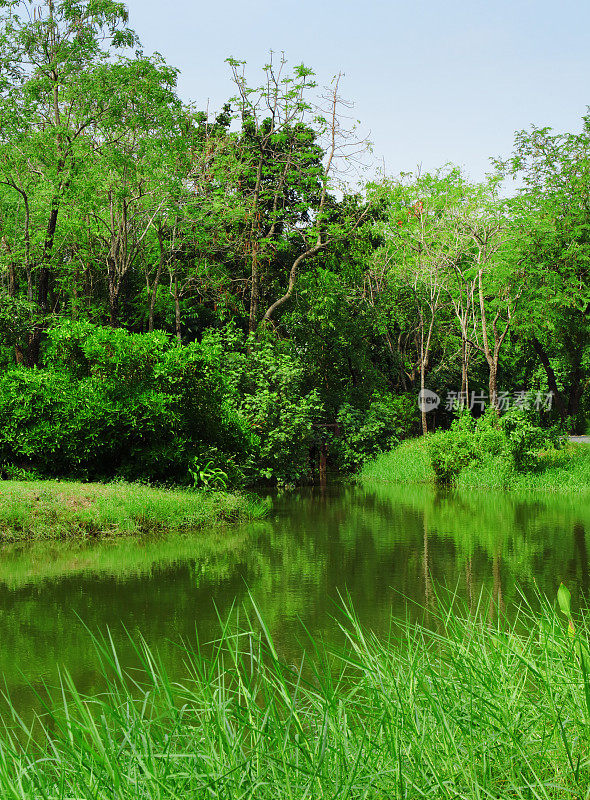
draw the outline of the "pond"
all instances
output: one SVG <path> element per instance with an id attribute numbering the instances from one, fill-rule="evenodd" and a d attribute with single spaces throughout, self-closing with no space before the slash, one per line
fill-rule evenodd
<path id="1" fill-rule="evenodd" d="M 5 547 L 0 556 L 0 616 L 2 635 L 0 670 L 13 703 L 26 714 L 37 704 L 34 689 L 58 686 L 60 669 L 65 668 L 84 692 L 98 691 L 97 664 L 89 632 L 103 635 L 109 630 L 123 664 L 135 663 L 130 638 L 141 636 L 158 651 L 172 676 L 182 674 L 182 655 L 176 644 L 197 634 L 204 643 L 218 635 L 219 621 L 253 597 L 285 658 L 298 658 L 305 629 L 329 641 L 339 636 L 337 621 L 339 596 L 349 596 L 362 622 L 376 631 L 386 631 L 392 614 L 405 616 L 409 603 L 429 608 L 436 586 L 444 585 L 458 592 L 468 603 L 476 601 L 481 590 L 507 608 L 513 607 L 522 593 L 533 596 L 536 586 L 553 597 L 561 580 L 567 583 L 575 603 L 580 603 L 590 589 L 586 532 L 590 529 L 590 504 L 568 497 L 490 493 L 438 494 L 430 488 L 381 484 L 370 487 L 346 486 L 275 494 L 272 515 L 265 521 L 207 532 L 147 539 L 102 540 L 74 545 L 63 542 Z"/>

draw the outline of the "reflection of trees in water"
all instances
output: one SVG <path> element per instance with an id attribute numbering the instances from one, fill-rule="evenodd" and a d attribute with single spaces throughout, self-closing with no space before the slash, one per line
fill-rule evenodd
<path id="1" fill-rule="evenodd" d="M 427 620 L 433 600 L 431 569 L 429 561 L 429 540 L 428 519 L 426 511 L 425 511 L 423 519 L 423 559 L 424 581 L 424 597 Z"/>
<path id="2" fill-rule="evenodd" d="M 490 618 L 493 618 L 494 611 L 497 614 L 502 614 L 505 610 L 505 606 L 502 593 L 501 560 L 500 553 L 496 553 L 492 559 L 493 589 L 492 596 L 490 602 Z"/>
<path id="3" fill-rule="evenodd" d="M 428 530 L 428 543 L 422 543 L 422 550 L 427 546 L 430 574 L 434 575 L 442 551 L 447 557 L 444 581 L 458 581 L 462 571 L 461 581 L 467 602 L 472 604 L 481 588 L 487 591 L 499 608 L 503 609 L 519 599 L 518 588 L 532 596 L 535 583 L 552 597 L 560 580 L 569 577 L 574 598 L 578 586 L 584 594 L 590 582 L 584 529 L 590 522 L 590 504 L 580 503 L 579 498 L 567 498 L 548 495 L 522 495 L 494 492 L 437 493 L 428 487 L 409 487 L 382 484 L 369 486 L 366 491 L 376 494 L 383 506 L 388 502 L 403 513 L 422 515 Z M 575 541 L 577 569 L 567 561 L 565 543 L 572 536 Z M 453 565 L 448 562 L 448 545 L 452 541 L 455 556 Z M 427 587 L 423 576 L 421 583 Z"/>
<path id="4" fill-rule="evenodd" d="M 472 607 L 483 589 L 500 609 L 518 599 L 517 585 L 527 590 L 534 576 L 540 587 L 553 594 L 559 581 L 566 576 L 575 600 L 577 584 L 584 594 L 590 588 L 585 530 L 590 521 L 590 510 L 561 500 L 531 501 L 509 495 L 432 493 L 427 487 L 384 486 L 292 493 L 277 500 L 277 515 L 264 521 L 231 528 L 214 538 L 201 534 L 191 542 L 172 538 L 151 544 L 138 542 L 97 550 L 57 548 L 51 561 L 40 551 L 27 551 L 7 557 L 5 572 L 21 578 L 14 589 L 0 583 L 0 618 L 4 626 L 0 666 L 10 687 L 22 685 L 21 668 L 33 677 L 57 683 L 57 667 L 64 665 L 88 687 L 95 678 L 87 638 L 78 617 L 96 632 L 110 626 L 124 662 L 133 658 L 120 622 L 134 635 L 141 632 L 149 643 L 157 646 L 165 662 L 174 665 L 179 656 L 173 642 L 192 637 L 196 628 L 204 642 L 218 633 L 218 615 L 224 617 L 251 592 L 284 654 L 296 657 L 302 622 L 312 634 L 335 638 L 338 594 L 349 594 L 360 620 L 377 632 L 388 631 L 391 611 L 405 617 L 408 601 L 429 609 L 437 586 L 444 584 L 462 594 Z M 572 536 L 572 550 L 565 542 Z"/>
<path id="5" fill-rule="evenodd" d="M 472 556 L 465 559 L 465 580 L 467 597 L 468 607 L 470 611 L 473 609 L 473 561 Z"/>

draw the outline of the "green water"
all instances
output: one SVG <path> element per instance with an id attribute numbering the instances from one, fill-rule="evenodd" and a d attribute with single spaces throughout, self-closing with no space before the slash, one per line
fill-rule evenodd
<path id="1" fill-rule="evenodd" d="M 0 553 L 0 671 L 13 702 L 25 712 L 36 706 L 35 690 L 58 685 L 60 669 L 66 668 L 82 691 L 98 691 L 96 658 L 85 624 L 94 634 L 110 631 L 123 664 L 135 664 L 130 638 L 140 633 L 159 652 L 173 677 L 182 674 L 182 657 L 176 644 L 197 634 L 204 643 L 216 635 L 219 620 L 253 596 L 275 638 L 279 650 L 288 658 L 299 655 L 304 628 L 329 640 L 338 636 L 336 603 L 340 594 L 349 594 L 362 621 L 376 631 L 387 629 L 392 611 L 403 616 L 412 601 L 428 608 L 437 583 L 456 589 L 469 603 L 478 597 L 481 589 L 508 609 L 518 602 L 520 592 L 533 595 L 534 585 L 554 596 L 560 581 L 567 582 L 575 603 L 581 603 L 590 590 L 587 534 L 590 530 L 590 505 L 571 497 L 521 496 L 480 492 L 464 496 L 440 495 L 426 488 L 381 485 L 370 488 L 351 487 L 286 493 L 275 497 L 273 515 L 266 521 L 210 532 L 154 539 L 130 539 L 79 544 L 55 543 L 6 548 Z"/>

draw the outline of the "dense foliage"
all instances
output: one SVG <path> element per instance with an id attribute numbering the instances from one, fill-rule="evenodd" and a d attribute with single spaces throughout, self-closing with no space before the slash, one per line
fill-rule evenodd
<path id="1" fill-rule="evenodd" d="M 504 475 L 504 482 L 508 483 L 511 472 L 532 472 L 544 467 L 548 455 L 560 449 L 565 443 L 557 428 L 541 428 L 531 415 L 519 409 L 506 412 L 500 419 L 492 409 L 476 421 L 466 412 L 457 417 L 448 430 L 435 432 L 428 440 L 428 450 L 435 479 L 439 484 L 446 485 L 453 483 L 464 469 L 475 464 L 486 463 L 499 474 Z"/>
<path id="2" fill-rule="evenodd" d="M 323 96 L 308 68 L 270 59 L 258 84 L 249 84 L 243 62 L 228 60 L 234 95 L 215 116 L 182 103 L 176 92 L 177 72 L 158 55 L 146 56 L 129 25 L 124 5 L 113 0 L 39 0 L 25 17 L 16 2 L 4 0 L 0 7 L 0 458 L 5 475 L 26 469 L 42 476 L 124 477 L 192 483 L 195 475 L 216 475 L 231 483 L 300 482 L 316 479 L 326 466 L 348 471 L 420 429 L 419 390 L 434 390 L 443 399 L 436 411 L 422 410 L 421 431 L 449 426 L 457 406 L 468 406 L 477 417 L 485 404 L 503 412 L 520 396 L 519 406 L 536 405 L 540 424 L 584 432 L 588 410 L 590 284 L 588 272 L 590 117 L 578 134 L 556 135 L 544 127 L 518 133 L 512 157 L 497 161 L 493 177 L 474 185 L 454 166 L 344 188 L 339 177 L 365 147 L 345 125 L 337 79 Z M 500 184 L 512 175 L 522 188 L 508 200 Z"/>

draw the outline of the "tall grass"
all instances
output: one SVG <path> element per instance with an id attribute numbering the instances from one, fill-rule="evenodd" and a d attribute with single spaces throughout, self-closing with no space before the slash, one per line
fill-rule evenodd
<path id="1" fill-rule="evenodd" d="M 184 645 L 185 679 L 172 683 L 161 661 L 142 641 L 136 644 L 143 672 L 124 671 L 108 642 L 97 642 L 107 689 L 102 696 L 82 697 L 65 672 L 60 705 L 29 729 L 14 712 L 0 737 L 0 785 L 3 798 L 178 800 L 212 798 L 272 800 L 314 798 L 584 798 L 590 797 L 590 680 L 580 644 L 585 629 L 583 621 L 572 634 L 546 602 L 539 613 L 525 608 L 512 624 L 488 618 L 486 604 L 470 612 L 443 603 L 430 610 L 429 626 L 406 623 L 393 627 L 385 642 L 361 627 L 351 608 L 344 609 L 342 623 L 349 645 L 337 654 L 310 640 L 307 656 L 297 665 L 282 662 L 262 621 L 256 618 L 237 631 L 225 624 L 211 649 Z"/>
<path id="2" fill-rule="evenodd" d="M 263 503 L 239 493 L 194 491 L 175 489 L 161 489 L 134 483 L 88 484 L 60 481 L 0 481 L 0 540 L 15 541 L 26 539 L 64 538 L 74 536 L 82 537 L 105 534 L 127 534 L 196 529 L 211 523 L 261 517 L 268 511 Z"/>

